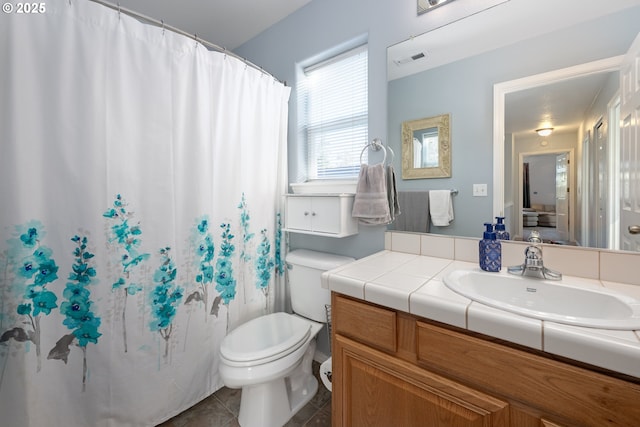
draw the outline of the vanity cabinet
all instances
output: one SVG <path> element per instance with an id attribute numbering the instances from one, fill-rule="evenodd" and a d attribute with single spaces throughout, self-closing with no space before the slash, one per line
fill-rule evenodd
<path id="1" fill-rule="evenodd" d="M 351 215 L 355 195 L 351 194 L 337 194 L 307 195 L 287 194 L 285 198 L 285 231 L 333 237 L 342 237 L 357 234 L 358 230 L 357 221 Z"/>
<path id="2" fill-rule="evenodd" d="M 467 426 L 568 427 L 640 426 L 640 381 L 594 370 L 567 360 L 557 360 L 541 352 L 532 351 L 491 338 L 334 293 L 332 297 L 332 382 L 332 423 L 333 427 L 362 426 L 402 426 L 459 427 Z"/>

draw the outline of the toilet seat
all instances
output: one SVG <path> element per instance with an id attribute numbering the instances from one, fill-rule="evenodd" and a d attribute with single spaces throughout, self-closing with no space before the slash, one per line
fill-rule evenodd
<path id="1" fill-rule="evenodd" d="M 243 324 L 226 336 L 223 340 L 220 347 L 220 354 L 227 365 L 239 367 L 263 364 L 283 357 L 293 352 L 305 344 L 310 334 L 311 323 L 305 319 L 287 313 L 279 312 L 259 317 Z"/>

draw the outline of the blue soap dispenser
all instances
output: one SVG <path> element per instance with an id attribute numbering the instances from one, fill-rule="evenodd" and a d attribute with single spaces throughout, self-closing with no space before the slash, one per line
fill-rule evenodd
<path id="1" fill-rule="evenodd" d="M 483 238 L 479 243 L 479 259 L 480 269 L 491 272 L 499 272 L 501 269 L 501 244 L 499 240 L 497 240 L 497 236 L 492 223 L 484 223 L 486 229 L 483 234 Z"/>
<path id="2" fill-rule="evenodd" d="M 504 222 L 505 217 L 496 217 L 495 231 L 497 240 L 510 240 L 510 235 L 508 231 L 506 231 L 506 228 Z"/>

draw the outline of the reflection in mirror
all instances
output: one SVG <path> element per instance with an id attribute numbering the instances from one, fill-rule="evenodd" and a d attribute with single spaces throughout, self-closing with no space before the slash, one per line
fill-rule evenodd
<path id="1" fill-rule="evenodd" d="M 402 122 L 402 179 L 442 178 L 451 176 L 451 149 L 449 123 L 449 114 L 444 114 L 439 116 Z"/>
<path id="2" fill-rule="evenodd" d="M 500 199 L 500 182 L 504 185 L 502 200 L 495 200 L 494 211 L 509 218 L 512 225 L 512 236 L 525 238 L 531 230 L 539 231 L 546 242 L 594 247 L 616 249 L 617 221 L 609 221 L 604 218 L 614 218 L 618 178 L 616 154 L 619 150 L 619 126 L 605 126 L 620 104 L 616 101 L 619 85 L 619 69 L 621 57 L 614 57 L 497 84 L 494 91 L 494 113 L 500 126 L 494 129 L 494 157 L 502 152 L 505 157 L 494 170 L 496 182 L 496 199 Z M 547 174 L 528 172 L 525 163 L 544 154 L 556 155 L 567 152 L 570 159 L 562 168 L 558 176 L 554 158 Z M 553 117 L 556 130 L 549 136 L 541 137 L 533 132 L 545 115 Z M 545 189 L 541 175 L 552 179 Z M 563 194 L 558 194 L 557 184 L 564 182 Z M 594 140 L 588 135 L 600 135 Z M 570 181 L 563 180 L 567 175 Z"/>
<path id="3" fill-rule="evenodd" d="M 569 165 L 568 205 L 570 237 L 566 238 L 582 246 L 599 247 L 605 239 L 594 224 L 598 222 L 610 227 L 612 220 L 599 208 L 606 200 L 600 196 L 608 191 L 608 182 L 593 166 L 589 170 L 583 163 L 621 167 L 614 157 L 602 158 L 598 147 L 607 144 L 609 132 L 595 132 L 611 128 L 611 124 L 623 122 L 622 117 L 609 116 L 607 102 L 613 100 L 615 78 L 606 78 L 608 100 L 602 108 L 582 112 L 582 125 L 573 128 L 571 147 L 558 146 L 560 136 L 567 135 L 556 114 L 551 123 L 533 123 L 525 134 L 537 148 L 514 150 L 511 142 L 515 131 L 506 131 L 505 116 L 514 110 L 502 103 L 500 114 L 496 113 L 495 93 L 500 83 L 513 83 L 534 76 L 610 58 L 622 58 L 640 29 L 640 3 L 636 0 L 622 0 L 608 3 L 606 8 L 582 0 L 542 1 L 540 2 L 510 1 L 388 48 L 388 143 L 395 149 L 402 149 L 400 126 L 407 119 L 434 115 L 444 110 L 455 116 L 455 163 L 445 186 L 461 189 L 456 201 L 456 221 L 451 226 L 435 232 L 450 235 L 481 237 L 482 224 L 496 216 L 507 216 L 507 225 L 512 236 L 521 235 L 518 221 L 523 221 L 521 204 L 515 191 L 521 184 L 519 157 L 528 153 L 573 151 L 573 161 Z M 413 191 L 438 189 L 440 182 L 402 179 L 398 182 L 397 191 Z M 536 32 L 528 32 L 536 20 L 537 13 L 555 17 L 553 27 L 535 25 Z M 397 59 L 411 56 L 417 52 L 428 52 L 426 59 L 398 65 Z M 488 183 L 487 197 L 473 197 L 472 190 L 475 183 Z M 556 130 L 546 141 L 533 132 L 540 127 L 552 127 Z M 509 102 L 520 96 L 523 88 L 503 88 L 503 98 L 509 93 Z M 546 211 L 551 213 L 554 202 L 541 201 Z M 540 120 L 540 108 L 535 113 L 530 105 L 530 117 Z M 618 246 L 605 243 L 608 249 L 627 249 L 621 242 Z M 554 90 L 546 99 L 549 109 L 554 102 Z M 581 92 L 577 90 L 564 98 L 576 98 Z M 607 199 L 620 201 L 623 197 L 612 194 Z M 636 247 L 640 248 L 640 236 L 636 235 Z M 556 223 L 560 218 L 556 202 Z M 553 224 L 553 217 L 549 215 L 548 223 Z M 605 126 L 597 127 L 601 118 Z M 631 240 L 630 231 L 623 233 Z M 537 82 L 540 88 L 547 83 Z"/>
<path id="4" fill-rule="evenodd" d="M 437 167 L 439 159 L 438 152 L 438 131 L 437 127 L 426 128 L 414 131 L 413 140 L 413 162 L 414 168 L 430 168 Z"/>

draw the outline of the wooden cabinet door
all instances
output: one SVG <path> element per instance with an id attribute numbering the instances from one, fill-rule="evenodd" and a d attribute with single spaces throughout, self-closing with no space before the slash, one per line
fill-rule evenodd
<path id="1" fill-rule="evenodd" d="M 454 382 L 426 371 L 415 366 L 336 334 L 334 353 L 334 362 L 333 381 L 333 426 L 400 427 L 476 427 L 509 426 L 509 409 L 507 403 L 473 390 Z"/>

